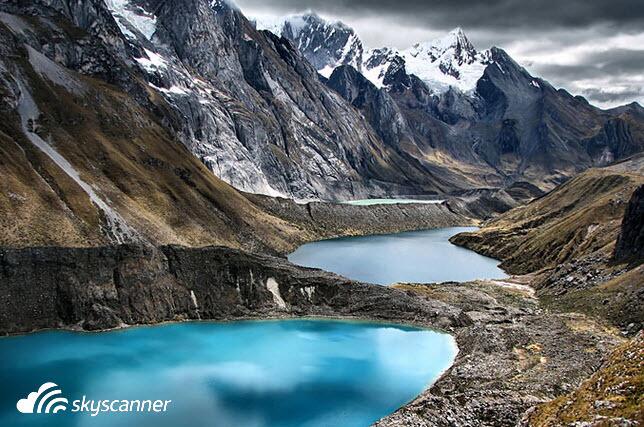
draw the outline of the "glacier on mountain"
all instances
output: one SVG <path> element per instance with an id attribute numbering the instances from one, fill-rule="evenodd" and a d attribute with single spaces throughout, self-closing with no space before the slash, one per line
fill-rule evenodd
<path id="1" fill-rule="evenodd" d="M 425 82 L 433 92 L 442 93 L 452 87 L 466 93 L 473 92 L 486 67 L 492 62 L 489 50 L 478 52 L 468 39 L 461 28 L 456 28 L 443 37 L 430 41 L 417 43 L 406 49 L 400 50 L 388 47 L 377 48 L 364 51 L 363 43 L 353 29 L 339 21 L 331 22 L 313 13 L 290 15 L 279 19 L 264 17 L 255 19 L 256 27 L 290 39 L 293 43 L 324 77 L 328 78 L 336 67 L 343 65 L 351 65 L 379 88 L 387 85 L 385 81 L 386 75 L 394 73 L 404 66 L 406 73 L 415 75 Z"/>
<path id="2" fill-rule="evenodd" d="M 463 92 L 473 92 L 476 88 L 476 84 L 491 61 L 490 51 L 477 52 L 461 28 L 456 28 L 444 37 L 429 42 L 417 43 L 407 49 L 397 53 L 405 62 L 406 71 L 410 74 L 414 74 L 426 83 L 433 90 L 439 92 L 445 92 L 451 87 L 457 88 Z"/>

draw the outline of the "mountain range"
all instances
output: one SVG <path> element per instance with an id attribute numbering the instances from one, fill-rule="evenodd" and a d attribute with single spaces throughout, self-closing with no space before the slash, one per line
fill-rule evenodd
<path id="1" fill-rule="evenodd" d="M 524 180 L 546 190 L 591 166 L 601 166 L 643 150 L 643 108 L 636 103 L 606 111 L 593 107 L 584 98 L 573 96 L 563 89 L 557 89 L 544 80 L 533 76 L 498 47 L 478 52 L 460 27 L 438 40 L 416 43 L 404 51 L 388 47 L 365 50 L 354 31 L 341 22 L 329 22 L 313 13 L 284 17 L 266 28 L 291 40 L 328 80 L 327 84 L 336 90 L 362 112 L 386 144 L 398 147 L 430 168 L 442 168 L 440 175 L 446 177 L 456 173 L 455 181 L 464 186 L 502 186 Z"/>
<path id="2" fill-rule="evenodd" d="M 404 51 L 386 48 L 365 51 L 357 34 L 345 24 L 328 22 L 314 14 L 288 17 L 269 31 L 260 30 L 240 10 L 224 1 L 90 0 L 78 4 L 60 0 L 39 0 L 31 2 L 9 1 L 0 2 L 0 29 L 3 39 L 3 70 L 12 70 L 0 80 L 6 120 L 13 133 L 36 132 L 49 147 L 60 144 L 52 123 L 73 135 L 74 121 L 65 122 L 59 103 L 66 97 L 100 112 L 105 106 L 100 96 L 87 99 L 87 86 L 117 94 L 133 108 L 102 115 L 91 132 L 104 131 L 106 117 L 130 130 L 138 128 L 143 116 L 170 141 L 182 144 L 215 175 L 238 190 L 297 199 L 341 200 L 381 196 L 457 194 L 475 189 L 531 186 L 536 194 L 593 165 L 603 165 L 643 150 L 644 110 L 636 103 L 605 112 L 531 75 L 498 47 L 478 53 L 460 28 L 435 42 L 419 43 Z M 46 100 L 35 89 L 36 77 L 57 94 Z M 80 158 L 66 157 L 68 165 L 101 171 L 101 165 L 74 163 Z M 96 194 L 108 190 L 105 182 L 90 183 Z M 50 118 L 43 117 L 44 110 L 51 110 Z"/>

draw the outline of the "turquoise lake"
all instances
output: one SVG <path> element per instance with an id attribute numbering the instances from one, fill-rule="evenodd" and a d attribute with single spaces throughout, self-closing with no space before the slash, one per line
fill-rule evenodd
<path id="1" fill-rule="evenodd" d="M 94 334 L 54 331 L 0 339 L 0 403 L 0 426 L 154 426 L 279 427 L 367 426 L 414 398 L 451 365 L 457 351 L 452 337 L 431 331 L 385 324 L 318 320 L 282 320 L 224 323 L 186 323 L 134 328 Z M 165 413 L 117 413 L 101 412 L 94 416 L 87 412 L 70 412 L 73 400 L 84 397 L 94 400 L 171 400 Z M 15 403 L 46 382 L 56 383 L 69 401 L 68 409 L 55 414 L 20 414 Z"/>
<path id="2" fill-rule="evenodd" d="M 500 261 L 480 255 L 470 250 L 452 244 L 447 240 L 452 236 L 461 232 L 476 230 L 476 227 L 451 227 L 422 231 L 406 232 L 394 234 L 339 238 L 309 243 L 300 247 L 287 258 L 293 263 L 302 266 L 318 268 L 336 273 L 351 279 L 377 284 L 387 285 L 399 282 L 437 283 L 448 281 L 467 281 L 477 279 L 498 279 L 508 277 L 498 266 Z"/>

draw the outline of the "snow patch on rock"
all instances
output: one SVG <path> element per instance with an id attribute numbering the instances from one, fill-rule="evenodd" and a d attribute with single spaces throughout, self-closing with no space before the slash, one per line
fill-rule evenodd
<path id="1" fill-rule="evenodd" d="M 136 30 L 150 41 L 156 29 L 156 16 L 137 5 L 133 5 L 129 0 L 105 0 L 106 4 L 124 35 L 131 39 L 136 39 L 136 34 L 131 30 Z"/>
<path id="2" fill-rule="evenodd" d="M 139 58 L 134 58 L 145 70 L 149 72 L 153 72 L 162 69 L 167 69 L 168 63 L 161 55 L 144 48 L 147 58 L 143 57 Z"/>

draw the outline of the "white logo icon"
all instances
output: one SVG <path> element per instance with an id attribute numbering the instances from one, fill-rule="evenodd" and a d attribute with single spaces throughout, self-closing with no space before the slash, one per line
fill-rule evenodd
<path id="1" fill-rule="evenodd" d="M 29 393 L 28 397 L 19 400 L 16 405 L 19 412 L 24 413 L 55 413 L 66 410 L 68 401 L 65 397 L 60 396 L 62 393 L 57 384 L 50 382 L 46 382 L 35 392 Z"/>

